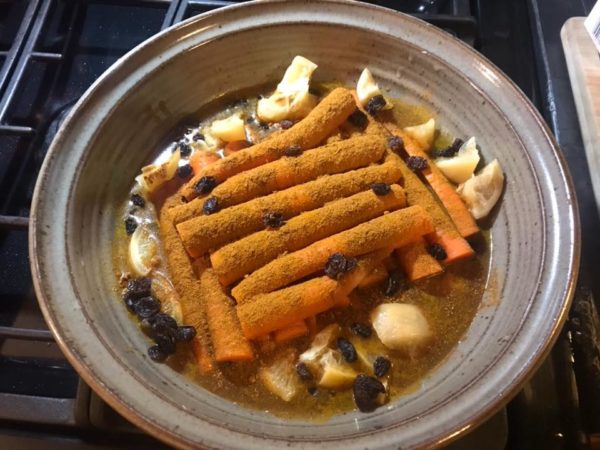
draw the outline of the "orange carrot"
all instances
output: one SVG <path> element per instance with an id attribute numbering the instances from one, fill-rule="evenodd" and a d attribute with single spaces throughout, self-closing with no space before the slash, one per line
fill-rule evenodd
<path id="1" fill-rule="evenodd" d="M 387 211 L 395 210 L 405 205 L 405 197 L 403 189 L 397 185 L 391 185 L 388 195 L 377 195 L 370 189 L 345 198 L 333 201 L 318 209 L 304 213 L 291 219 L 277 229 L 269 229 L 257 232 L 223 247 L 210 255 L 212 265 L 222 284 L 228 285 L 266 264 L 285 252 L 296 251 L 333 234 L 350 228 L 380 215 Z M 200 253 L 184 239 L 184 244 L 191 255 L 196 256 Z"/>
<path id="2" fill-rule="evenodd" d="M 200 277 L 200 298 L 206 298 L 206 313 L 216 361 L 218 362 L 233 361 L 245 361 L 254 359 L 253 350 L 250 344 L 243 336 L 236 314 L 233 302 L 225 293 L 212 269 L 206 269 Z"/>
<path id="3" fill-rule="evenodd" d="M 309 333 L 309 329 L 305 322 L 306 321 L 299 321 L 290 325 L 285 328 L 274 331 L 274 339 L 276 343 L 282 343 L 294 339 L 298 337 L 303 336 Z"/>
<path id="4" fill-rule="evenodd" d="M 340 173 L 366 166 L 381 159 L 384 154 L 386 147 L 385 139 L 375 136 L 370 137 L 358 137 L 323 146 L 307 151 L 296 157 L 285 157 L 233 176 L 214 188 L 209 196 L 217 198 L 220 208 L 224 208 L 242 203 L 249 200 L 316 179 L 323 175 Z"/>
<path id="5" fill-rule="evenodd" d="M 270 292 L 292 283 L 311 274 L 323 269 L 329 257 L 335 253 L 341 253 L 347 256 L 359 256 L 386 247 L 400 247 L 406 245 L 421 236 L 433 232 L 433 223 L 430 215 L 421 206 L 414 206 L 392 212 L 312 244 L 304 249 L 293 252 L 280 257 L 252 273 L 244 279 L 232 290 L 232 294 L 239 304 L 258 294 Z"/>
<path id="6" fill-rule="evenodd" d="M 198 151 L 193 152 L 188 161 L 193 170 L 194 174 L 198 173 L 205 167 L 219 160 L 220 158 L 216 153 L 205 151 L 198 150 Z"/>
<path id="7" fill-rule="evenodd" d="M 336 306 L 339 299 L 337 291 L 338 282 L 328 277 L 314 278 L 296 285 L 267 294 L 258 295 L 246 302 L 237 306 L 237 313 L 243 333 L 249 339 L 253 339 L 266 333 L 287 327 L 297 322 L 332 308 Z"/>
<path id="8" fill-rule="evenodd" d="M 425 241 L 422 237 L 419 241 L 396 250 L 396 254 L 403 270 L 408 277 L 410 281 L 414 281 L 438 275 L 443 272 L 443 268 L 433 256 L 431 256 L 427 250 Z"/>
<path id="9" fill-rule="evenodd" d="M 305 322 L 309 330 L 310 335 L 312 336 L 316 334 L 318 332 L 317 327 L 317 321 L 316 316 L 311 316 L 305 320 Z"/>
<path id="10" fill-rule="evenodd" d="M 159 215 L 160 231 L 167 259 L 167 263 L 174 286 L 179 296 L 184 323 L 195 327 L 197 333 L 192 342 L 192 347 L 200 373 L 211 373 L 214 369 L 214 363 L 208 334 L 204 299 L 199 295 L 200 285 L 188 256 L 180 240 L 171 218 L 169 208 L 179 202 L 178 196 L 175 195 L 167 199 L 160 211 Z"/>
<path id="11" fill-rule="evenodd" d="M 306 117 L 286 131 L 271 137 L 250 147 L 236 152 L 212 165 L 195 173 L 194 177 L 180 189 L 180 195 L 184 197 L 189 201 L 197 196 L 195 187 L 201 177 L 208 176 L 213 177 L 220 183 L 232 176 L 275 160 L 283 156 L 288 148 L 297 145 L 304 150 L 312 148 L 318 145 L 354 111 L 354 102 L 352 96 L 348 90 L 343 88 L 336 88 L 314 108 Z"/>
<path id="12" fill-rule="evenodd" d="M 396 127 L 387 127 L 394 133 L 398 135 L 403 139 L 406 152 L 411 156 L 417 156 L 426 159 L 428 163 L 428 167 L 422 171 L 423 175 L 442 203 L 448 212 L 461 236 L 468 237 L 478 233 L 479 229 L 473 217 L 453 186 L 435 164 L 429 157 L 410 136 L 400 130 Z"/>

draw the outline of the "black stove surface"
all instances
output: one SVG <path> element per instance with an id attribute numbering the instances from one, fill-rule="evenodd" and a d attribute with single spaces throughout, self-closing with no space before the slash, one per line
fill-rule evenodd
<path id="1" fill-rule="evenodd" d="M 0 0 L 0 448 L 13 448 L 12 444 L 43 448 L 103 448 L 107 446 L 159 448 L 163 445 L 137 432 L 93 394 L 64 359 L 46 327 L 33 292 L 28 263 L 27 218 L 36 176 L 53 136 L 68 111 L 90 84 L 124 53 L 157 32 L 188 17 L 236 2 L 187 0 Z M 416 15 L 448 31 L 478 49 L 509 75 L 540 110 L 558 138 L 574 177 L 581 211 L 583 242 L 582 279 L 571 317 L 552 353 L 528 385 L 503 412 L 482 429 L 483 442 L 495 442 L 498 449 L 508 442 L 508 448 L 579 448 L 586 442 L 588 433 L 600 432 L 600 396 L 585 395 L 600 390 L 600 373 L 593 370 L 599 347 L 592 334 L 599 331 L 592 292 L 598 292 L 597 280 L 588 281 L 589 273 L 599 273 L 600 240 L 592 239 L 599 223 L 559 36 L 560 25 L 571 16 L 588 14 L 594 1 L 523 0 L 382 0 L 371 2 Z M 476 448 L 465 441 L 454 448 Z"/>

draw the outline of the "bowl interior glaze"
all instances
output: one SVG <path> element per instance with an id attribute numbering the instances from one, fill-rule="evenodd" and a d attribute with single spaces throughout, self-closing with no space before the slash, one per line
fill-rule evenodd
<path id="1" fill-rule="evenodd" d="M 315 447 L 379 448 L 435 445 L 482 420 L 508 399 L 548 349 L 565 317 L 578 267 L 579 245 L 576 206 L 568 174 L 551 136 L 533 106 L 500 71 L 469 48 L 443 32 L 415 19 L 374 6 L 342 1 L 275 1 L 249 3 L 193 18 L 154 37 L 122 58 L 92 86 L 72 111 L 50 148 L 36 187 L 30 235 L 32 267 L 37 291 L 45 317 L 70 361 L 96 391 L 127 418 L 166 441 L 184 447 L 238 448 Z M 171 130 L 204 106 L 232 93 L 268 83 L 275 84 L 292 57 L 299 53 L 317 63 L 316 81 L 338 81 L 353 85 L 363 67 L 368 66 L 390 95 L 427 106 L 436 113 L 438 122 L 457 136 L 476 135 L 486 161 L 498 157 L 506 174 L 506 189 L 491 229 L 493 245 L 488 288 L 474 322 L 451 356 L 414 392 L 369 415 L 348 412 L 322 424 L 283 420 L 266 413 L 249 410 L 219 398 L 163 365 L 152 363 L 145 354 L 147 344 L 116 297 L 110 250 L 118 209 L 141 166 L 149 161 Z"/>

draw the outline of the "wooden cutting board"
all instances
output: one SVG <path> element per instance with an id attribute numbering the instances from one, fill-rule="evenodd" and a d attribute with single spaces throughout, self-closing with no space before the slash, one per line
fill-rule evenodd
<path id="1" fill-rule="evenodd" d="M 597 205 L 600 210 L 600 56 L 590 36 L 584 27 L 584 18 L 576 17 L 568 20 L 564 25 L 561 31 L 561 37 L 571 84 L 580 125 Z"/>

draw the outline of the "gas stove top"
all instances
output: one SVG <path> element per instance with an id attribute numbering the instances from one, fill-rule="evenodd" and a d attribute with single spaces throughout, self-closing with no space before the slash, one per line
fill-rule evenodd
<path id="1" fill-rule="evenodd" d="M 162 444 L 140 432 L 115 413 L 85 385 L 61 354 L 45 324 L 35 298 L 28 263 L 27 231 L 29 207 L 37 173 L 52 139 L 66 114 L 90 84 L 124 53 L 157 32 L 191 16 L 237 2 L 214 0 L 0 0 L 0 448 L 164 448 Z M 600 240 L 593 237 L 600 224 L 591 187 L 559 36 L 560 27 L 569 16 L 588 14 L 594 1 L 528 0 L 383 0 L 370 2 L 415 15 L 440 27 L 482 52 L 512 78 L 543 114 L 558 139 L 575 180 L 581 214 L 583 241 L 582 274 L 569 321 L 553 350 L 534 377 L 507 407 L 469 436 L 453 444 L 452 448 L 582 448 L 594 433 L 600 433 L 600 369 L 595 358 L 599 355 L 600 328 L 593 297 L 599 286 L 588 274 L 600 272 Z"/>

